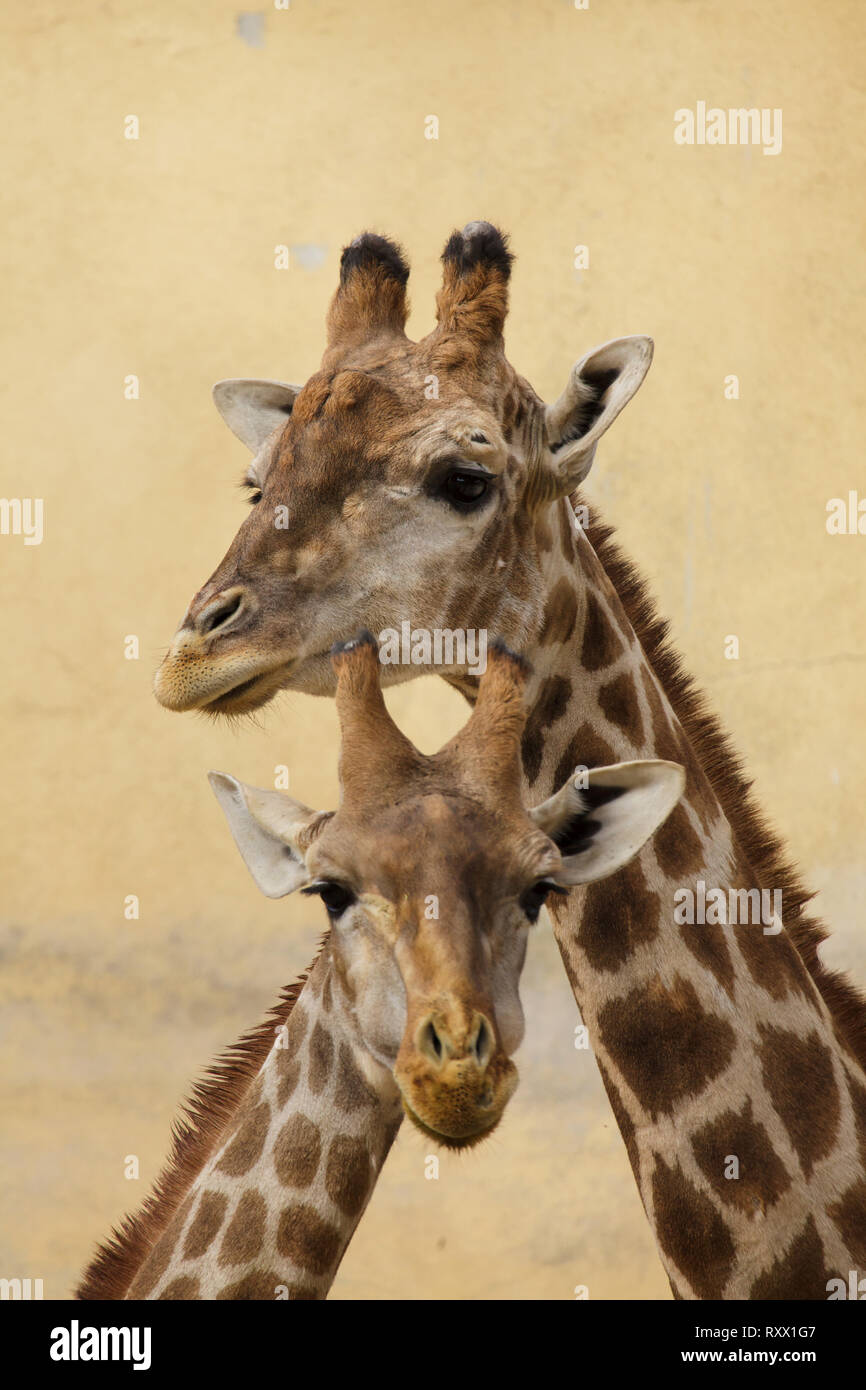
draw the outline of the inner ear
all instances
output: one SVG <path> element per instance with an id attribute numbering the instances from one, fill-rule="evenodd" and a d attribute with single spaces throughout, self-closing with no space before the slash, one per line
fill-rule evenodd
<path id="1" fill-rule="evenodd" d="M 583 481 L 592 464 L 597 443 L 638 389 L 646 374 L 652 358 L 652 341 L 642 335 L 613 340 L 589 352 L 573 367 L 565 388 L 557 400 L 545 408 L 546 463 L 542 466 L 548 472 L 549 491 L 562 496 L 571 491 Z"/>
<path id="2" fill-rule="evenodd" d="M 577 792 L 581 805 L 575 808 L 572 814 L 549 835 L 564 858 L 581 853 L 588 849 L 595 835 L 602 827 L 601 820 L 594 818 L 592 812 L 623 795 L 624 787 L 592 785 Z"/>
<path id="3" fill-rule="evenodd" d="M 220 414 L 232 431 L 255 455 L 274 431 L 288 421 L 301 387 L 282 382 L 263 379 L 228 379 L 216 383 L 212 389 L 214 402 Z"/>
<path id="4" fill-rule="evenodd" d="M 605 394 L 619 376 L 619 369 L 615 368 L 593 370 L 584 368 L 583 376 L 575 384 L 575 400 L 573 412 L 563 423 L 564 432 L 561 437 L 549 443 L 550 453 L 555 454 L 567 445 L 580 439 L 590 430 L 606 409 Z"/>

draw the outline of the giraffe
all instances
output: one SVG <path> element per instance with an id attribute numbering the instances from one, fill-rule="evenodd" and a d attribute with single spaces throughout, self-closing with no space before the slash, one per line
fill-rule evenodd
<path id="1" fill-rule="evenodd" d="M 381 695 L 378 645 L 368 632 L 335 647 L 336 701 L 341 725 L 340 804 L 336 812 L 314 811 L 282 792 L 249 787 L 224 773 L 210 773 L 211 784 L 250 872 L 264 895 L 276 899 L 299 889 L 322 898 L 331 923 L 299 1004 L 296 989 L 274 1013 L 276 1040 L 265 1023 L 239 1062 L 230 1059 L 218 1084 L 196 1098 L 188 1127 L 145 1210 L 100 1251 L 78 1290 L 79 1298 L 194 1300 L 317 1299 L 325 1297 L 405 1113 L 425 1138 L 455 1151 L 480 1143 L 494 1131 L 518 1082 L 513 1055 L 525 1031 L 518 989 L 530 928 L 548 895 L 608 876 L 631 858 L 678 802 L 685 782 L 682 767 L 665 761 L 633 762 L 595 772 L 579 786 L 572 780 L 531 811 L 523 805 L 520 742 L 524 724 L 525 663 L 502 645 L 493 646 L 469 722 L 436 756 L 421 755 L 392 722 Z"/>
<path id="2" fill-rule="evenodd" d="M 283 688 L 332 696 L 333 680 L 325 655 L 340 625 L 362 624 L 372 630 L 466 629 L 494 631 L 532 663 L 521 755 L 526 785 L 534 796 L 548 796 L 573 768 L 638 758 L 675 759 L 687 768 L 685 797 L 644 850 L 601 891 L 592 886 L 550 906 L 556 938 L 675 1298 L 826 1298 L 829 1280 L 866 1267 L 866 1001 L 850 982 L 819 959 L 825 928 L 805 911 L 810 896 L 757 807 L 732 744 L 681 665 L 643 582 L 579 493 L 602 437 L 645 379 L 654 346 L 644 335 L 614 339 L 580 357 L 557 400 L 546 406 L 505 357 L 503 334 L 512 257 L 499 230 L 472 222 L 445 246 L 435 328 L 417 343 L 406 336 L 408 266 L 396 244 L 371 232 L 356 238 L 343 253 L 321 369 L 303 386 L 233 379 L 215 387 L 215 405 L 253 456 L 244 478 L 253 506 L 222 562 L 193 599 L 156 676 L 155 693 L 166 708 L 230 716 L 259 708 Z M 736 907 L 763 891 L 780 895 L 781 909 L 769 927 L 741 912 L 692 924 L 678 920 L 683 895 L 696 897 L 705 886 Z M 458 662 L 437 669 L 471 704 L 478 684 Z M 386 683 L 409 679 L 425 668 L 409 663 L 388 667 Z"/>

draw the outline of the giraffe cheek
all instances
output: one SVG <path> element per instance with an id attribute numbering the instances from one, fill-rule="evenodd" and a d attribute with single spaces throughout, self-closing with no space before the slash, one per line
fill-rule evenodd
<path id="1" fill-rule="evenodd" d="M 406 1029 L 408 1013 L 406 991 L 396 969 L 389 986 L 383 981 L 375 991 L 368 988 L 358 1012 L 358 1021 L 363 1041 L 375 1058 L 390 1070 L 394 1069 Z"/>
<path id="2" fill-rule="evenodd" d="M 525 1021 L 522 1006 L 516 991 L 511 999 L 497 1003 L 495 1018 L 498 1033 L 503 1051 L 509 1057 L 518 1049 L 525 1035 Z"/>

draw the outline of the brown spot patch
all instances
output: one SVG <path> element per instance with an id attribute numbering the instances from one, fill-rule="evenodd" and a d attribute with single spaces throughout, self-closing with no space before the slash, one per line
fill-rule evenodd
<path id="1" fill-rule="evenodd" d="M 861 1163 L 866 1171 L 866 1088 L 858 1083 L 855 1078 L 849 1075 L 848 1084 L 855 1125 L 860 1151 Z"/>
<path id="2" fill-rule="evenodd" d="M 772 917 L 774 902 L 772 890 L 767 890 L 766 909 L 754 873 L 738 853 L 729 887 L 738 895 L 732 910 L 738 921 L 733 933 L 753 980 L 775 999 L 783 999 L 793 993 L 798 993 L 820 1014 L 816 990 L 800 955 L 786 929 L 776 934 L 764 935 L 762 917 Z M 783 896 L 781 906 L 784 915 L 785 905 Z"/>
<path id="3" fill-rule="evenodd" d="M 181 1276 L 172 1281 L 162 1292 L 159 1296 L 159 1301 L 192 1301 L 200 1299 L 199 1280 L 190 1276 Z"/>
<path id="4" fill-rule="evenodd" d="M 314 1027 L 309 1048 L 309 1084 L 313 1094 L 318 1095 L 325 1086 L 331 1071 L 334 1049 L 331 1034 L 317 1021 Z"/>
<path id="5" fill-rule="evenodd" d="M 318 1169 L 321 1156 L 321 1141 L 318 1127 L 303 1114 L 294 1114 L 286 1122 L 282 1128 L 275 1144 L 273 1156 L 274 1166 L 281 1185 L 295 1187 L 308 1187 L 313 1180 Z"/>
<path id="6" fill-rule="evenodd" d="M 672 725 L 671 718 L 663 704 L 659 690 L 648 667 L 642 666 L 641 675 L 651 717 L 653 736 L 653 756 L 683 764 L 686 772 L 685 798 L 696 812 L 705 833 L 709 833 L 718 812 L 718 806 L 710 785 L 682 728 L 678 723 Z"/>
<path id="7" fill-rule="evenodd" d="M 836 1141 L 840 1115 L 840 1099 L 835 1081 L 831 1055 L 815 1031 L 804 1039 L 789 1031 L 759 1024 L 758 1031 L 763 1036 L 759 1048 L 764 1083 L 775 1109 L 780 1116 L 807 1178 L 811 1176 L 815 1163 L 830 1153 Z"/>
<path id="8" fill-rule="evenodd" d="M 820 1013 L 805 966 L 784 930 L 776 935 L 765 935 L 760 925 L 738 925 L 733 929 L 736 942 L 753 980 L 774 999 L 781 1000 L 793 993 L 798 993 L 813 1006 L 816 1013 Z"/>
<path id="9" fill-rule="evenodd" d="M 321 1217 L 314 1207 L 304 1204 L 293 1204 L 285 1208 L 280 1215 L 277 1236 L 277 1246 L 280 1253 L 291 1260 L 300 1268 L 318 1275 L 323 1275 L 329 1272 L 340 1251 L 341 1239 L 339 1231 Z"/>
<path id="10" fill-rule="evenodd" d="M 280 1111 L 284 1108 L 296 1089 L 301 1073 L 301 1065 L 299 1059 L 287 1048 L 278 1048 L 276 1054 L 277 1058 L 276 1065 L 278 1079 L 277 1090 L 277 1104 Z"/>
<path id="11" fill-rule="evenodd" d="M 326 1190 L 336 1206 L 348 1216 L 357 1216 L 362 1209 L 370 1188 L 373 1175 L 369 1153 L 363 1141 L 347 1136 L 337 1135 L 331 1144 L 328 1155 L 325 1179 Z"/>
<path id="12" fill-rule="evenodd" d="M 629 619 L 616 588 L 611 582 L 603 568 L 601 572 L 605 582 L 605 590 L 608 594 L 609 602 L 609 612 L 622 633 L 625 643 L 629 646 L 636 640 L 636 632 Z"/>
<path id="13" fill-rule="evenodd" d="M 606 1069 L 597 1057 L 597 1063 L 615 1119 L 626 1147 L 630 1163 L 637 1181 L 639 1177 L 639 1155 L 635 1138 L 635 1127 L 624 1105 L 620 1094 Z"/>
<path id="14" fill-rule="evenodd" d="M 577 939 L 594 969 L 610 972 L 617 971 L 635 949 L 652 941 L 658 933 L 660 913 L 659 896 L 650 890 L 639 862 L 635 859 L 603 882 L 589 884 L 585 896 Z"/>
<path id="15" fill-rule="evenodd" d="M 291 1030 L 291 1037 L 296 1046 L 301 1042 L 306 1033 L 309 1021 L 307 1012 L 300 1001 L 296 1001 L 291 1012 L 288 1025 Z M 321 986 L 321 979 L 314 973 L 307 982 L 308 986 L 314 982 L 314 989 Z"/>
<path id="16" fill-rule="evenodd" d="M 630 672 L 624 672 L 601 686 L 598 691 L 598 703 L 607 720 L 621 731 L 636 748 L 642 746 L 645 741 L 643 722 L 634 682 L 634 675 Z"/>
<path id="17" fill-rule="evenodd" d="M 366 1085 L 348 1044 L 340 1043 L 339 1058 L 334 1100 L 337 1107 L 347 1113 L 352 1113 L 361 1107 L 374 1103 L 373 1097 Z"/>
<path id="18" fill-rule="evenodd" d="M 288 1300 L 302 1300 L 309 1301 L 318 1300 L 320 1296 L 315 1290 L 306 1286 L 293 1283 L 287 1285 L 285 1279 L 273 1271 L 264 1272 L 256 1271 L 245 1276 L 240 1280 L 226 1286 L 215 1294 L 216 1301 L 271 1301 L 286 1296 L 282 1291 L 287 1291 Z"/>
<path id="19" fill-rule="evenodd" d="M 586 603 L 581 652 L 581 664 L 586 670 L 595 671 L 600 670 L 612 664 L 622 655 L 624 648 L 621 640 L 609 621 L 604 607 L 591 590 L 586 593 Z"/>
<path id="20" fill-rule="evenodd" d="M 255 1188 L 243 1192 L 220 1248 L 218 1259 L 219 1266 L 244 1263 L 252 1259 L 260 1252 L 264 1239 L 265 1223 L 267 1210 L 265 1200 Z"/>
<path id="21" fill-rule="evenodd" d="M 691 982 L 677 976 L 669 990 L 658 978 L 603 1006 L 598 1015 L 602 1042 L 641 1104 L 656 1118 L 659 1113 L 668 1113 L 681 1098 L 697 1095 L 730 1064 L 736 1037 L 730 1024 L 704 1009 Z"/>
<path id="22" fill-rule="evenodd" d="M 734 982 L 735 976 L 733 964 L 726 942 L 723 927 L 706 924 L 692 924 L 684 923 L 679 925 L 679 930 L 685 945 L 703 967 L 711 972 L 730 998 L 734 998 Z"/>
<path id="23" fill-rule="evenodd" d="M 775 1150 L 764 1126 L 753 1118 L 751 1099 L 747 1099 L 741 1111 L 728 1110 L 696 1132 L 692 1140 L 692 1147 L 697 1161 L 710 1184 L 722 1199 L 751 1217 L 767 1211 L 791 1185 L 791 1179 Z M 730 1155 L 738 1160 L 739 1172 L 737 1177 L 726 1178 L 725 1173 Z"/>
<path id="24" fill-rule="evenodd" d="M 195 1216 L 186 1235 L 183 1248 L 184 1259 L 197 1259 L 206 1251 L 221 1227 L 227 1206 L 227 1197 L 221 1193 L 206 1190 L 203 1195 Z"/>
<path id="25" fill-rule="evenodd" d="M 611 765 L 617 761 L 617 755 L 608 743 L 594 730 L 587 724 L 583 724 L 568 744 L 555 770 L 553 782 L 553 790 L 558 790 L 573 774 L 575 767 L 582 766 L 593 768 Z"/>
<path id="26" fill-rule="evenodd" d="M 654 848 L 659 866 L 665 875 L 676 880 L 684 876 L 697 873 L 702 869 L 704 856 L 702 844 L 693 828 L 682 803 L 678 803 L 665 821 L 654 834 L 651 842 Z"/>
<path id="27" fill-rule="evenodd" d="M 852 1261 L 856 1262 L 862 1271 L 866 1266 L 866 1179 L 859 1179 L 845 1192 L 840 1200 L 829 1208 L 829 1212 L 846 1246 Z"/>
<path id="28" fill-rule="evenodd" d="M 664 1160 L 657 1156 L 652 1181 L 652 1189 L 656 1232 L 661 1248 L 687 1279 L 698 1297 L 702 1299 L 720 1299 L 732 1271 L 735 1255 L 735 1246 L 728 1227 L 707 1196 L 696 1188 L 679 1166 L 668 1168 Z"/>
<path id="29" fill-rule="evenodd" d="M 522 739 L 522 759 L 525 772 L 530 783 L 534 782 L 538 776 L 541 766 L 545 739 L 552 725 L 560 719 L 566 711 L 572 690 L 571 681 L 562 675 L 555 675 L 547 678 L 543 684 L 535 703 L 527 719 Z"/>
<path id="30" fill-rule="evenodd" d="M 573 582 L 570 578 L 560 578 L 553 587 L 546 601 L 543 624 L 538 639 L 540 645 L 559 644 L 566 642 L 573 632 L 577 613 L 577 597 Z"/>
<path id="31" fill-rule="evenodd" d="M 233 1177 L 242 1176 L 249 1171 L 261 1155 L 270 1123 L 270 1107 L 267 1102 L 263 1102 L 248 1112 L 240 1127 L 216 1166 L 217 1170 Z"/>
<path id="32" fill-rule="evenodd" d="M 130 1288 L 129 1297 L 133 1299 L 146 1299 L 163 1276 L 169 1264 L 176 1240 L 176 1234 L 169 1229 L 155 1245 L 145 1261 L 138 1275 L 134 1280 Z"/>
<path id="33" fill-rule="evenodd" d="M 809 1216 L 801 1232 L 786 1252 L 776 1260 L 772 1266 L 754 1282 L 748 1296 L 750 1300 L 815 1300 L 827 1298 L 827 1282 L 831 1276 L 826 1269 L 823 1250 L 813 1216 Z"/>
<path id="34" fill-rule="evenodd" d="M 356 997 L 356 991 L 347 971 L 343 958 L 338 953 L 333 960 L 333 966 L 335 977 L 335 989 L 338 986 L 346 1000 L 354 1004 Z"/>
<path id="35" fill-rule="evenodd" d="M 191 1192 L 181 1205 L 168 1225 L 165 1231 L 146 1259 L 130 1287 L 128 1298 L 146 1299 L 163 1276 L 168 1266 L 196 1194 Z"/>

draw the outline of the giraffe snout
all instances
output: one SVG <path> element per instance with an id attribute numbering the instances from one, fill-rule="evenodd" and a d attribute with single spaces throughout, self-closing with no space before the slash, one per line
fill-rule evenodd
<path id="1" fill-rule="evenodd" d="M 250 616 L 253 606 L 250 594 L 243 586 L 235 585 L 218 592 L 202 603 L 196 598 L 191 604 L 183 626 L 200 637 L 218 636 L 240 625 L 244 618 Z"/>
<path id="2" fill-rule="evenodd" d="M 517 1070 L 502 1048 L 493 1022 L 484 1011 L 438 1001 L 438 1007 L 426 1010 L 408 1031 L 398 1058 L 395 1075 L 402 1094 L 405 1111 L 418 1128 L 447 1147 L 458 1148 L 477 1143 L 495 1128 L 518 1082 Z"/>
<path id="3" fill-rule="evenodd" d="M 466 1025 L 449 1025 L 448 1021 L 432 1012 L 423 1019 L 416 1033 L 416 1045 L 420 1053 L 428 1059 L 435 1068 L 442 1070 L 453 1060 L 470 1060 L 481 1070 L 485 1070 L 493 1054 L 495 1043 L 495 1034 L 489 1021 L 481 1012 L 473 1011 Z"/>

